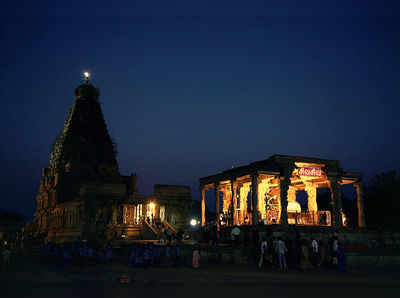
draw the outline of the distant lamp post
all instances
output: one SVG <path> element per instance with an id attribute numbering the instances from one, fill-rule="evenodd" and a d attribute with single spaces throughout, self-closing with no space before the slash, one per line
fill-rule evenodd
<path id="1" fill-rule="evenodd" d="M 190 225 L 194 227 L 195 226 L 199 223 L 198 222 L 196 219 L 191 219 L 190 224 Z"/>

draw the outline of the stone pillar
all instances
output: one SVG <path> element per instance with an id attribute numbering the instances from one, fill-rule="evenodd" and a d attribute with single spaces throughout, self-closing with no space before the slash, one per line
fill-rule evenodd
<path id="1" fill-rule="evenodd" d="M 287 201 L 290 202 L 296 202 L 296 188 L 294 186 L 290 186 L 290 184 L 288 189 L 287 196 Z"/>
<path id="2" fill-rule="evenodd" d="M 305 189 L 307 193 L 308 197 L 308 211 L 312 212 L 316 212 L 318 211 L 317 196 L 317 188 L 312 185 L 312 184 L 307 183 L 304 185 L 306 185 Z"/>
<path id="3" fill-rule="evenodd" d="M 238 218 L 236 208 L 237 210 L 237 201 L 236 188 L 232 179 L 230 184 L 231 186 L 231 198 L 233 213 L 233 225 L 238 225 Z"/>
<path id="4" fill-rule="evenodd" d="M 240 188 L 240 203 L 241 213 L 240 224 L 243 224 L 245 220 L 246 216 L 248 216 L 247 211 L 247 200 L 248 194 L 250 191 L 250 183 L 244 183 L 246 184 L 242 184 Z"/>
<path id="5" fill-rule="evenodd" d="M 281 209 L 280 224 L 283 225 L 288 225 L 288 217 L 287 213 L 288 199 L 288 193 L 290 182 L 290 175 L 280 176 L 280 201 Z"/>
<path id="6" fill-rule="evenodd" d="M 251 180 L 252 200 L 252 224 L 257 226 L 258 222 L 258 178 L 258 173 L 256 173 L 251 175 Z"/>
<path id="7" fill-rule="evenodd" d="M 232 218 L 232 224 L 234 225 L 236 224 L 235 219 L 235 203 L 234 205 L 236 191 L 234 185 L 234 180 L 231 180 L 231 203 L 229 207 L 230 207 Z"/>
<path id="8" fill-rule="evenodd" d="M 132 223 L 135 224 L 136 224 L 136 207 L 134 204 L 132 207 Z"/>
<path id="9" fill-rule="evenodd" d="M 358 226 L 359 228 L 363 228 L 366 226 L 365 223 L 364 207 L 363 192 L 363 185 L 362 181 L 360 181 L 354 184 L 355 189 L 356 187 L 357 197 L 358 217 Z"/>
<path id="10" fill-rule="evenodd" d="M 261 180 L 258 185 L 258 206 L 261 217 L 260 219 L 264 219 L 266 216 L 266 203 L 265 198 L 266 200 L 266 194 L 268 193 L 269 189 L 269 184 L 268 186 L 269 180 L 267 179 L 263 179 L 265 180 Z"/>
<path id="11" fill-rule="evenodd" d="M 214 185 L 215 195 L 216 213 L 216 222 L 218 229 L 219 227 L 220 209 L 220 198 L 219 194 L 220 194 L 218 187 L 218 183 L 217 181 Z"/>
<path id="12" fill-rule="evenodd" d="M 328 177 L 329 181 L 329 186 L 331 193 L 331 197 L 332 211 L 333 213 L 331 217 L 333 221 L 332 225 L 336 227 L 337 228 L 341 228 L 343 225 L 341 211 L 342 213 L 342 204 L 341 191 L 341 187 L 337 180 L 337 177 Z"/>
<path id="13" fill-rule="evenodd" d="M 305 189 L 307 193 L 308 197 L 308 211 L 311 213 L 314 225 L 318 225 L 318 214 L 317 195 L 317 188 L 311 183 L 307 183 L 306 181 L 305 185 Z"/>
<path id="14" fill-rule="evenodd" d="M 204 227 L 206 223 L 206 217 L 205 213 L 206 209 L 205 200 L 205 192 L 206 190 L 203 186 L 201 189 L 201 225 Z"/>

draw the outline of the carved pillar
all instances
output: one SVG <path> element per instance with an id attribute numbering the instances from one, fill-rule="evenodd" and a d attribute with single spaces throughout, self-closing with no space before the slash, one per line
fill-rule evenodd
<path id="1" fill-rule="evenodd" d="M 243 224 L 245 220 L 246 217 L 248 216 L 247 211 L 247 200 L 248 194 L 250 191 L 250 183 L 244 183 L 240 188 L 240 194 L 241 216 L 241 220 L 240 224 Z"/>
<path id="2" fill-rule="evenodd" d="M 219 228 L 220 208 L 220 198 L 219 194 L 220 194 L 218 187 L 218 183 L 217 181 L 214 185 L 215 194 L 216 212 L 216 223 L 218 228 Z"/>
<path id="3" fill-rule="evenodd" d="M 204 228 L 206 221 L 206 217 L 205 213 L 206 209 L 205 202 L 205 192 L 207 190 L 203 187 L 201 187 L 201 224 Z"/>
<path id="4" fill-rule="evenodd" d="M 284 177 L 280 177 L 280 203 L 281 207 L 280 222 L 281 225 L 288 225 L 288 217 L 287 213 L 288 199 L 288 193 L 290 182 L 290 176 L 282 176 Z"/>
<path id="5" fill-rule="evenodd" d="M 306 181 L 305 186 L 305 191 L 307 192 L 308 198 L 308 210 L 311 214 L 313 220 L 313 224 L 316 225 L 318 225 L 318 214 L 317 195 L 317 188 L 311 183 L 307 183 Z"/>
<path id="6" fill-rule="evenodd" d="M 333 221 L 332 225 L 338 228 L 342 227 L 343 225 L 341 211 L 342 213 L 342 206 L 341 189 L 340 185 L 337 180 L 337 177 L 328 177 L 329 181 L 329 187 L 331 192 L 331 196 L 332 212 L 333 212 L 332 217 Z"/>
<path id="7" fill-rule="evenodd" d="M 296 202 L 296 188 L 293 186 L 291 186 L 289 185 L 287 196 L 287 201 L 290 202 Z"/>
<path id="8" fill-rule="evenodd" d="M 235 192 L 238 197 L 239 201 L 239 209 L 240 209 L 238 213 L 239 213 L 238 215 L 237 224 L 240 225 L 243 223 L 244 217 L 243 210 L 244 206 L 242 196 L 242 185 L 241 185 L 237 183 L 235 186 L 236 188 Z"/>
<path id="9" fill-rule="evenodd" d="M 260 181 L 258 187 L 258 206 L 261 217 L 259 220 L 265 219 L 266 217 L 266 201 L 265 201 L 267 193 L 268 193 L 269 189 L 269 180 L 267 179 L 263 179 L 265 180 Z"/>
<path id="10" fill-rule="evenodd" d="M 135 205 L 132 206 L 133 217 L 132 215 L 133 219 L 133 224 L 137 224 L 137 209 L 136 211 L 137 206 Z"/>
<path id="11" fill-rule="evenodd" d="M 230 198 L 228 197 L 226 192 L 223 192 L 223 213 L 228 213 L 229 208 L 229 204 Z"/>
<path id="12" fill-rule="evenodd" d="M 308 211 L 312 212 L 316 212 L 318 211 L 317 198 L 317 188 L 313 185 L 310 183 L 305 183 L 305 189 L 307 193 L 308 197 Z"/>
<path id="13" fill-rule="evenodd" d="M 231 180 L 232 201 L 233 205 L 232 204 L 233 216 L 233 224 L 235 225 L 239 225 L 240 223 L 240 216 L 238 215 L 237 208 L 238 208 L 237 203 L 237 194 L 238 196 L 237 190 L 237 186 L 236 182 L 233 181 L 235 180 Z M 239 206 L 241 206 L 240 204 Z"/>
<path id="14" fill-rule="evenodd" d="M 233 211 L 233 225 L 238 225 L 239 219 L 238 220 L 237 207 L 237 201 L 236 186 L 234 180 L 231 180 L 230 187 L 231 185 L 231 199 Z"/>
<path id="15" fill-rule="evenodd" d="M 252 202 L 252 223 L 253 225 L 257 225 L 258 223 L 258 213 L 259 209 L 258 208 L 258 173 L 254 173 L 256 174 L 252 174 L 251 178 Z"/>
<path id="16" fill-rule="evenodd" d="M 361 228 L 365 227 L 366 226 L 365 223 L 364 206 L 363 193 L 363 185 L 362 181 L 360 181 L 354 184 L 355 189 L 356 187 L 357 197 L 358 216 L 358 227 Z"/>

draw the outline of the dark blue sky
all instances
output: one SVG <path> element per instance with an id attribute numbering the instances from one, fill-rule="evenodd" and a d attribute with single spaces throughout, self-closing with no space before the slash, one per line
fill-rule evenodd
<path id="1" fill-rule="evenodd" d="M 30 218 L 33 212 L 42 168 L 47 166 L 51 146 L 64 123 L 69 108 L 73 102 L 73 89 L 79 84 L 82 71 L 87 70 L 93 74 L 93 83 L 100 88 L 103 112 L 111 134 L 118 146 L 118 158 L 122 174 L 138 173 L 140 192 L 150 194 L 154 183 L 191 185 L 195 198 L 198 198 L 198 179 L 232 167 L 267 158 L 273 153 L 311 156 L 340 160 L 344 169 L 363 172 L 367 178 L 378 172 L 400 168 L 399 141 L 399 99 L 400 39 L 399 6 L 390 1 L 186 1 L 94 1 L 89 4 L 71 1 L 11 1 L 0 5 L 0 129 L 2 140 L 0 149 L 1 177 L 0 208 L 18 211 Z"/>

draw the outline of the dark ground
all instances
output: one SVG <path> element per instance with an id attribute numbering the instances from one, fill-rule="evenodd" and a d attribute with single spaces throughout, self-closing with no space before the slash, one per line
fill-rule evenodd
<path id="1" fill-rule="evenodd" d="M 69 266 L 63 268 L 59 266 L 40 264 L 29 259 L 20 257 L 15 259 L 8 270 L 0 273 L 0 297 L 130 297 L 241 297 L 245 298 L 256 297 L 382 297 L 400 297 L 400 270 L 396 271 L 354 271 L 341 274 L 331 270 L 304 273 L 296 270 L 290 270 L 286 273 L 282 273 L 271 270 L 257 270 L 256 266 L 246 265 L 205 265 L 196 270 L 187 267 L 173 268 L 165 268 L 133 269 L 121 264 L 99 265 L 82 268 Z M 128 284 L 119 284 L 119 278 L 122 274 L 130 277 L 132 281 Z"/>

